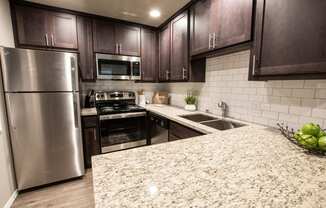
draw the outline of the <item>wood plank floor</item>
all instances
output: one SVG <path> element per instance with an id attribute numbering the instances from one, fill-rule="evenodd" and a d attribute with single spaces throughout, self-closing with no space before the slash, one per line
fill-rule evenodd
<path id="1" fill-rule="evenodd" d="M 88 169 L 85 176 L 83 178 L 70 181 L 35 190 L 19 194 L 12 207 L 15 208 L 22 208 L 20 207 L 29 208 L 45 208 L 49 207 L 62 208 L 70 207 L 68 208 L 90 208 L 94 207 L 94 201 L 92 181 L 92 174 L 91 169 Z"/>

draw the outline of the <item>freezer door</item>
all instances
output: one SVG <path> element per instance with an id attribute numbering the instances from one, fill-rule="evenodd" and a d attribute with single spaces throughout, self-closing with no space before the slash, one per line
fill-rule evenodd
<path id="1" fill-rule="evenodd" d="M 11 48 L 0 48 L 2 69 L 3 74 L 4 88 L 5 92 L 26 92 L 33 91 L 31 92 L 58 91 L 78 91 L 78 80 L 77 59 L 77 55 L 73 53 L 47 51 Z"/>
<path id="2" fill-rule="evenodd" d="M 12 145 L 18 190 L 21 190 L 79 176 L 84 175 L 84 167 L 82 147 L 82 142 L 79 111 L 80 111 L 78 93 L 6 93 L 7 106 Z"/>

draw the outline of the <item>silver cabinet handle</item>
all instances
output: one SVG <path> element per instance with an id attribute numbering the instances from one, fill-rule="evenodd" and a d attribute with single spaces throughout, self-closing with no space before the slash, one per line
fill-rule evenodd
<path id="1" fill-rule="evenodd" d="M 215 31 L 212 36 L 212 48 L 214 49 L 216 46 L 216 36 L 217 38 Z"/>
<path id="2" fill-rule="evenodd" d="M 96 128 L 94 129 L 93 130 L 93 135 L 94 141 L 97 141 L 97 132 Z"/>
<path id="3" fill-rule="evenodd" d="M 122 44 L 120 42 L 119 47 L 119 52 L 121 55 L 122 51 L 121 53 L 122 49 Z"/>
<path id="4" fill-rule="evenodd" d="M 166 72 L 166 80 L 169 80 L 169 73 L 171 72 L 167 71 Z"/>
<path id="5" fill-rule="evenodd" d="M 47 46 L 49 46 L 48 34 L 45 34 L 46 47 Z"/>
<path id="6" fill-rule="evenodd" d="M 256 75 L 256 71 L 257 73 L 256 68 L 256 55 L 253 55 L 253 56 L 252 60 L 253 58 L 252 63 L 253 63 L 252 68 L 252 75 Z"/>
<path id="7" fill-rule="evenodd" d="M 186 68 L 183 68 L 182 75 L 182 79 L 184 80 L 188 79 L 187 78 L 186 74 L 187 70 Z"/>
<path id="8" fill-rule="evenodd" d="M 52 33 L 51 36 L 51 42 L 52 46 L 55 46 L 54 39 L 54 37 Z"/>
<path id="9" fill-rule="evenodd" d="M 209 37 L 209 39 L 208 48 L 211 49 L 211 45 L 212 35 L 210 32 Z"/>

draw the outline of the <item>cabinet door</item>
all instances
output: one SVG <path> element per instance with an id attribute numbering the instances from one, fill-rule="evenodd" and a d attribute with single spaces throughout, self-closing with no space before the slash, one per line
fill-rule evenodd
<path id="1" fill-rule="evenodd" d="M 170 40 L 171 42 L 170 24 L 166 25 L 161 31 L 159 35 L 159 80 L 161 81 L 165 81 L 169 80 L 170 72 Z"/>
<path id="2" fill-rule="evenodd" d="M 86 168 L 91 168 L 91 158 L 93 155 L 97 155 L 100 154 L 100 145 L 98 136 L 96 128 L 87 128 L 83 130 L 84 149 L 85 163 Z"/>
<path id="3" fill-rule="evenodd" d="M 141 31 L 141 57 L 142 63 L 141 61 L 142 79 L 144 81 L 156 81 L 157 74 L 156 65 L 156 44 L 156 32 L 148 29 L 142 28 Z"/>
<path id="4" fill-rule="evenodd" d="M 216 49 L 225 47 L 245 42 L 251 40 L 251 28 L 252 22 L 253 4 L 253 0 L 212 0 L 212 10 L 217 12 L 212 12 L 211 21 L 215 30 L 215 37 L 214 48 Z"/>
<path id="5" fill-rule="evenodd" d="M 171 63 L 170 80 L 175 81 L 186 81 L 188 78 L 188 55 L 189 57 L 188 48 L 188 12 L 186 11 L 174 19 L 171 23 Z"/>
<path id="6" fill-rule="evenodd" d="M 47 25 L 47 16 L 45 11 L 38 9 L 30 7 L 20 6 L 15 6 L 16 15 L 16 19 L 18 42 L 19 45 L 40 46 L 45 47 L 49 45 L 49 37 Z"/>
<path id="7" fill-rule="evenodd" d="M 116 36 L 116 40 L 119 45 L 119 54 L 124 55 L 136 56 L 140 56 L 140 28 L 136 26 L 133 26 L 121 24 L 116 24 L 116 30 L 115 32 Z"/>
<path id="8" fill-rule="evenodd" d="M 191 30 L 190 34 L 191 54 L 192 55 L 196 55 L 210 50 L 211 41 L 209 39 L 210 35 L 210 14 L 211 0 L 201 0 L 203 1 L 199 1 L 193 5 L 190 11 L 190 26 Z"/>
<path id="9" fill-rule="evenodd" d="M 92 22 L 91 18 L 84 17 L 78 16 L 77 19 L 77 32 L 78 38 L 79 60 L 79 68 L 81 73 L 80 74 L 83 81 L 92 81 L 96 80 L 96 73 L 94 61 L 93 46 L 92 26 Z"/>
<path id="10" fill-rule="evenodd" d="M 199 136 L 203 135 L 203 133 L 198 132 L 194 130 L 184 126 L 172 121 L 170 121 L 169 136 L 169 141 L 177 140 L 180 139 L 184 139 Z"/>
<path id="11" fill-rule="evenodd" d="M 76 20 L 76 16 L 68 14 L 53 12 L 49 12 L 49 23 L 52 30 L 51 31 L 51 43 L 52 47 L 61 48 L 73 49 L 77 49 L 77 37 Z"/>
<path id="12" fill-rule="evenodd" d="M 101 20 L 94 20 L 93 23 L 93 32 L 94 50 L 95 52 L 104 53 L 117 54 L 118 52 L 118 48 L 115 37 L 115 24 L 112 22 Z"/>
<path id="13" fill-rule="evenodd" d="M 285 0 L 281 1 L 267 0 L 257 0 L 256 24 L 254 46 L 251 56 L 251 61 L 252 75 L 257 77 L 262 76 L 283 76 L 284 79 L 288 79 L 289 75 L 299 75 L 306 79 L 311 78 L 308 76 L 302 76 L 306 74 L 315 74 L 326 73 L 326 1 L 322 0 L 317 0 L 313 3 L 305 0 Z"/>

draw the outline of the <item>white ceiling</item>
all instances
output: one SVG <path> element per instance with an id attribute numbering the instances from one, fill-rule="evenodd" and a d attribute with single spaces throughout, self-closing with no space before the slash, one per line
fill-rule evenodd
<path id="1" fill-rule="evenodd" d="M 128 21 L 140 23 L 153 26 L 158 26 L 170 17 L 177 11 L 189 2 L 191 0 L 27 0 L 27 1 L 53 6 L 78 11 L 109 17 L 111 17 Z M 149 11 L 152 9 L 157 9 L 161 11 L 161 17 L 157 18 L 153 18 L 149 16 Z"/>

